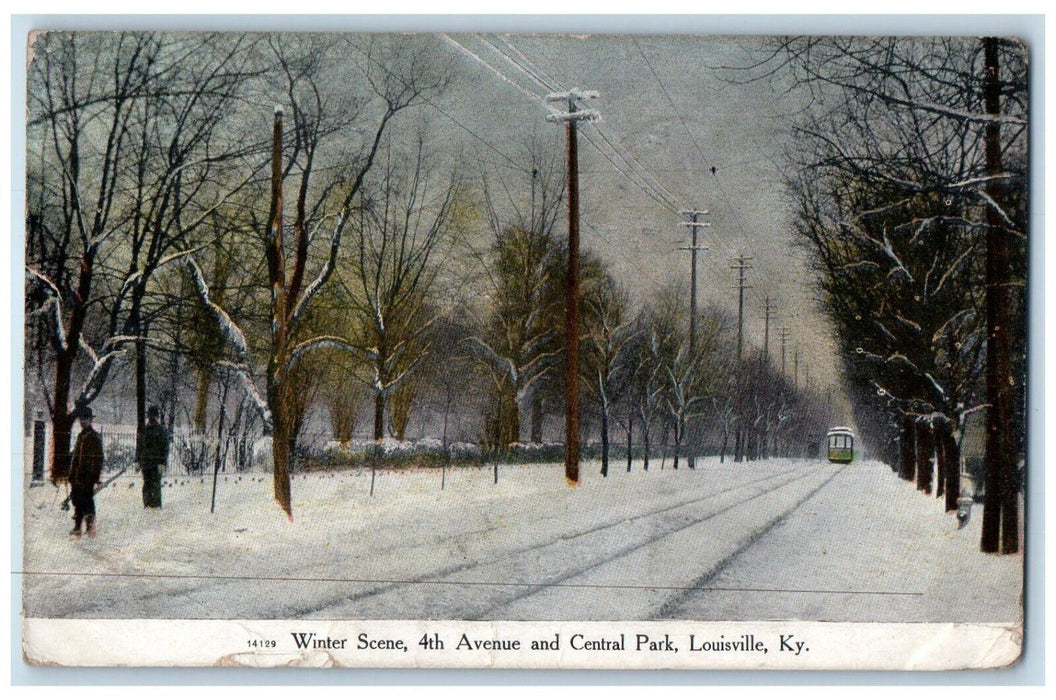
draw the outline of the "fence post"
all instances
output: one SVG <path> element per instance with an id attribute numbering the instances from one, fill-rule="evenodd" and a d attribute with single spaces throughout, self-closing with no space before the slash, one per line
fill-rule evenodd
<path id="1" fill-rule="evenodd" d="M 46 448 L 46 427 L 43 417 L 43 412 L 37 409 L 33 426 L 33 450 L 32 473 L 32 481 L 31 486 L 41 485 L 44 481 L 44 468 Z"/>

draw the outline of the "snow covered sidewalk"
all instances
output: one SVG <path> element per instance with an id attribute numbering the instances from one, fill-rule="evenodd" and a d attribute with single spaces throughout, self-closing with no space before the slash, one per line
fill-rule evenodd
<path id="1" fill-rule="evenodd" d="M 898 479 L 886 466 L 873 462 L 855 462 L 840 472 L 831 484 L 720 571 L 699 584 L 703 590 L 686 593 L 666 611 L 674 618 L 742 620 L 775 619 L 860 622 L 1018 622 L 1022 616 L 1023 556 L 983 555 L 979 550 L 982 505 L 974 505 L 970 524 L 958 531 L 956 518 L 943 512 L 941 500 L 918 491 L 914 484 Z"/>

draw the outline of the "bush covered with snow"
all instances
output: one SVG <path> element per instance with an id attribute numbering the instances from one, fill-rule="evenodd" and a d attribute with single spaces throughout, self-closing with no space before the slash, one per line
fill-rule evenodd
<path id="1" fill-rule="evenodd" d="M 330 441 L 316 454 L 299 455 L 295 467 L 296 471 L 332 470 L 371 466 L 386 468 L 425 468 L 447 466 L 480 466 L 494 463 L 513 464 L 554 463 L 564 460 L 564 443 L 515 443 L 504 449 L 496 449 L 473 443 L 457 442 L 445 445 L 436 437 L 402 442 L 390 437 L 379 441 L 357 439 L 346 442 Z M 584 459 L 594 458 L 601 451 L 597 445 L 583 445 L 582 455 Z"/>

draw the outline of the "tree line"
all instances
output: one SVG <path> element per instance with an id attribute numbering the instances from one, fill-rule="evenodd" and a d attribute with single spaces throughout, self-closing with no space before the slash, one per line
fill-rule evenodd
<path id="1" fill-rule="evenodd" d="M 524 170 L 503 171 L 482 162 L 474 172 L 463 146 L 439 137 L 428 109 L 457 77 L 447 54 L 428 36 L 326 36 L 53 32 L 36 37 L 29 68 L 27 114 L 26 322 L 27 392 L 49 410 L 53 433 L 50 473 L 56 481 L 66 476 L 74 411 L 111 392 L 130 386 L 140 435 L 149 397 L 161 405 L 171 427 L 178 419 L 205 433 L 212 407 L 217 432 L 259 429 L 271 437 L 275 499 L 292 518 L 290 474 L 299 436 L 313 410 L 325 409 L 336 440 L 350 440 L 367 405 L 372 438 L 406 437 L 412 418 L 429 410 L 446 444 L 450 419 L 476 421 L 475 439 L 498 450 L 525 439 L 541 442 L 547 417 L 561 412 L 563 262 L 565 243 L 559 222 L 566 207 L 561 149 L 552 138 L 531 138 L 523 147 Z M 653 446 L 674 444 L 674 466 L 690 465 L 705 448 L 738 460 L 805 452 L 834 414 L 828 398 L 789 382 L 760 355 L 736 358 L 734 321 L 722 309 L 706 308 L 698 317 L 696 343 L 689 343 L 686 294 L 674 285 L 634 299 L 600 257 L 587 251 L 583 259 L 580 373 L 592 429 L 601 441 L 602 474 L 610 474 L 610 449 L 619 430 L 632 456 L 636 434 L 646 469 Z"/>
<path id="2" fill-rule="evenodd" d="M 811 256 L 826 313 L 833 325 L 859 426 L 869 426 L 863 437 L 905 479 L 917 481 L 922 491 L 945 496 L 945 509 L 956 510 L 960 484 L 962 442 L 969 419 L 986 426 L 986 475 L 982 550 L 1010 553 L 1018 550 L 1018 502 L 1025 471 L 1028 72 L 1026 48 L 1016 40 L 949 37 L 906 39 L 887 38 L 794 38 L 771 41 L 763 57 L 747 71 L 753 80 L 769 79 L 807 92 L 810 102 L 796 122 L 790 147 L 787 191 L 794 208 L 794 233 Z"/>

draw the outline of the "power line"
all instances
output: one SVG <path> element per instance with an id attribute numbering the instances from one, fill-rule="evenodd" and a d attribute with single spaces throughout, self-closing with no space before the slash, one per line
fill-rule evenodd
<path id="1" fill-rule="evenodd" d="M 626 166 L 627 170 L 622 169 L 589 135 L 583 134 L 612 167 L 629 180 L 656 202 L 670 211 L 677 212 L 679 206 L 676 198 L 626 146 L 621 150 L 608 136 L 600 126 L 597 130 L 600 137 Z M 533 63 L 511 43 L 503 38 L 499 39 L 522 59 L 520 60 L 511 57 L 488 40 L 482 39 L 490 48 L 521 71 L 539 86 L 549 89 L 560 82 Z M 692 134 L 665 86 L 639 45 L 634 39 L 636 45 L 690 138 L 703 160 L 707 161 L 702 149 Z M 745 287 L 742 277 L 739 298 L 739 348 L 743 347 L 743 295 Z M 723 240 L 716 240 L 719 247 L 731 253 L 729 246 Z M 731 210 L 728 197 L 717 180 L 724 200 Z M 649 179 L 642 175 L 639 170 L 647 174 Z M 715 175 L 715 169 L 711 167 L 711 172 Z M 695 273 L 692 280 L 696 281 Z"/>
<path id="2" fill-rule="evenodd" d="M 605 130 L 597 128 L 599 137 L 611 151 L 612 155 L 588 134 L 584 132 L 584 137 L 610 165 L 616 172 L 624 177 L 661 207 L 677 214 L 681 208 L 675 195 L 622 143 L 614 143 Z M 561 85 L 560 81 L 533 62 L 515 46 L 503 37 L 498 37 L 516 56 L 509 55 L 487 37 L 478 34 L 479 39 L 490 49 L 516 68 L 537 86 L 549 90 Z M 704 161 L 708 161 L 700 144 L 693 134 L 659 75 L 635 38 L 635 44 L 698 153 Z M 526 95 L 539 99 L 535 95 L 478 55 L 445 34 L 445 39 L 500 78 Z M 716 179 L 716 184 L 724 203 L 733 215 L 734 223 L 747 239 L 744 227 L 736 213 L 714 167 L 708 169 Z M 717 246 L 727 252 L 732 252 L 730 247 L 723 239 L 714 239 Z M 605 238 L 595 226 L 586 224 L 594 231 Z M 613 156 L 622 161 L 623 167 L 615 160 Z"/>
<path id="3" fill-rule="evenodd" d="M 479 141 L 510 164 L 514 168 L 521 171 L 528 172 L 530 170 L 519 164 L 511 157 L 496 147 L 464 124 L 433 101 L 428 98 L 423 97 L 423 101 L 448 119 L 475 139 Z M 391 76 L 391 71 L 376 59 L 354 43 L 349 43 L 352 47 L 375 65 L 385 71 Z"/>
<path id="4" fill-rule="evenodd" d="M 466 127 L 433 103 L 429 103 L 478 140 L 500 155 L 518 169 L 527 172 L 528 170 L 519 165 L 508 156 L 496 148 L 485 139 Z M 584 224 L 600 237 L 627 262 L 636 267 L 640 262 L 632 259 L 623 251 L 621 247 L 616 245 L 604 233 L 587 219 Z M 497 72 L 509 85 L 513 82 L 505 78 L 503 74 L 479 57 L 466 49 L 456 41 L 448 37 L 444 37 L 451 43 L 458 47 L 477 61 L 488 67 L 493 72 Z M 615 170 L 629 179 L 641 189 L 642 186 L 616 165 L 607 154 L 591 142 L 602 156 L 607 159 Z M 650 195 L 660 205 L 668 208 L 665 203 L 657 199 L 647 190 L 643 189 L 645 193 Z M 648 279 L 649 283 L 656 289 L 661 289 L 661 285 L 654 280 Z M 589 132 L 582 135 L 590 141 Z M 532 100 L 536 99 L 535 95 L 528 93 Z M 545 75 L 545 71 L 539 70 Z"/>
<path id="5" fill-rule="evenodd" d="M 512 80 L 500 71 L 448 35 L 443 33 L 439 35 L 446 41 L 456 47 L 456 48 L 484 66 L 501 80 L 522 92 L 531 99 L 537 101 L 541 98 Z"/>
<path id="6" fill-rule="evenodd" d="M 602 127 L 596 125 L 596 132 L 618 158 L 628 167 L 627 172 L 621 168 L 587 134 L 583 135 L 599 153 L 621 174 L 628 178 L 646 194 L 663 207 L 677 214 L 680 207 L 674 194 L 669 191 L 628 149 L 624 148 L 626 156 L 621 150 L 607 135 Z M 524 58 L 530 66 L 525 65 L 498 49 L 485 37 L 480 37 L 485 44 L 517 69 L 521 71 L 539 87 L 551 92 L 566 89 L 560 82 Z M 523 56 L 511 43 L 503 39 L 518 55 Z M 643 175 L 635 170 L 635 165 L 646 174 Z M 540 73 L 549 78 L 549 83 Z"/>
<path id="7" fill-rule="evenodd" d="M 693 145 L 705 163 L 709 161 L 698 141 L 689 128 L 682 114 L 678 109 L 665 85 L 635 37 L 631 37 L 634 44 L 660 88 Z M 737 211 L 733 208 L 722 184 L 718 177 L 716 168 L 712 166 L 710 171 L 715 179 L 715 183 L 724 202 L 733 215 L 734 224 L 740 229 L 743 236 L 747 239 L 747 234 L 735 212 Z"/>

